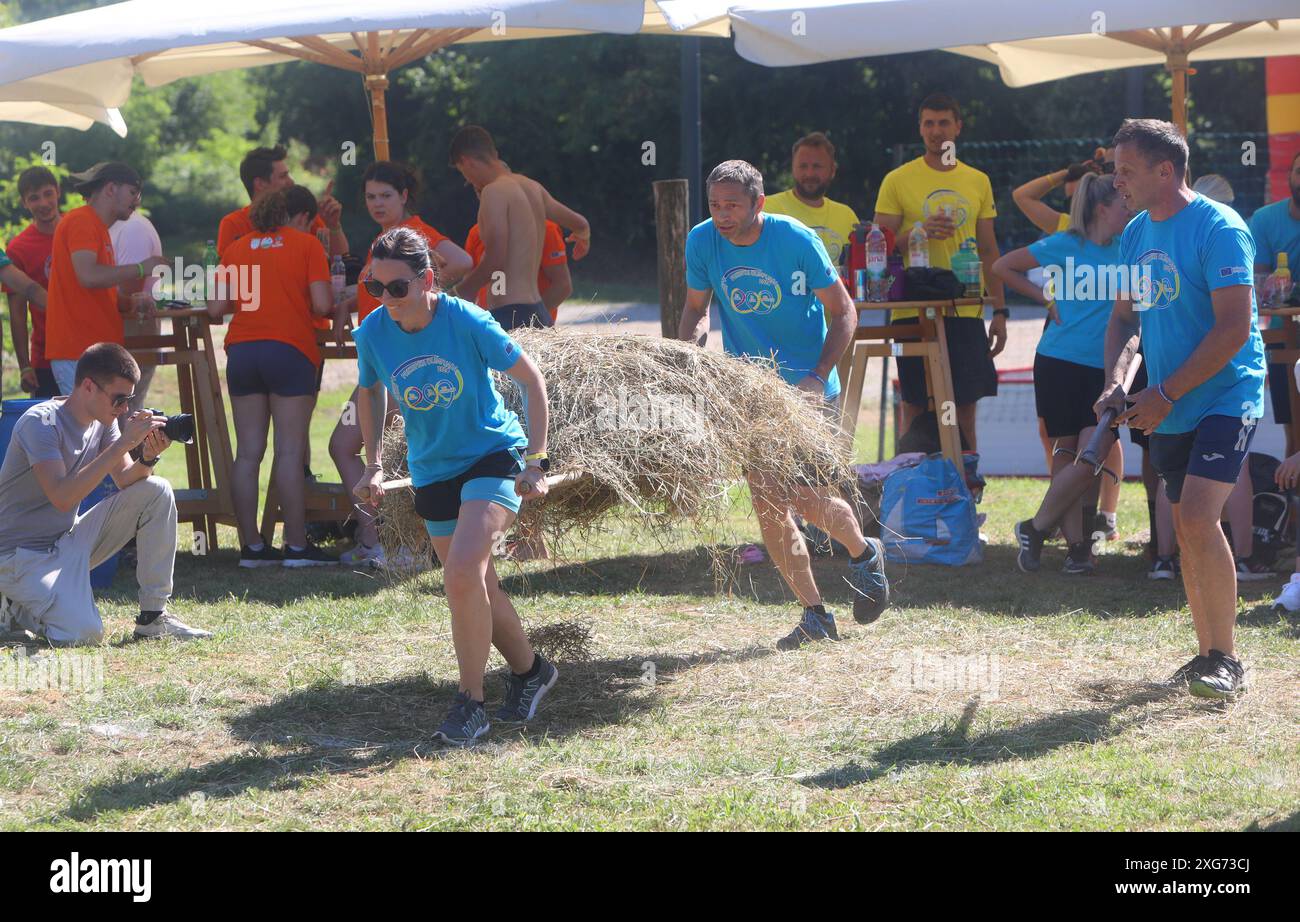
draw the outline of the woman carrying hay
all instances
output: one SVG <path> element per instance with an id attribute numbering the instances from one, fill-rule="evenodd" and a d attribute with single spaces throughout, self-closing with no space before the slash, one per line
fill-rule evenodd
<path id="1" fill-rule="evenodd" d="M 403 164 L 390 161 L 377 161 L 368 167 L 362 177 L 365 203 L 371 218 L 379 225 L 381 234 L 398 226 L 410 227 L 425 237 L 440 279 L 454 281 L 472 268 L 472 261 L 466 252 L 412 212 L 419 196 L 420 184 L 414 172 Z M 344 484 L 355 483 L 363 473 L 361 435 L 354 413 L 347 412 L 358 402 L 358 392 L 354 391 L 330 439 L 329 451 Z M 359 506 L 355 509 L 357 517 L 356 546 L 341 556 L 340 560 L 345 566 L 365 565 L 382 568 L 388 565 L 387 553 L 379 542 L 375 520 Z M 359 324 L 380 305 L 379 300 L 359 285 L 354 302 Z"/>
<path id="2" fill-rule="evenodd" d="M 367 465 L 354 491 L 376 507 L 383 498 L 382 441 L 386 388 L 395 400 L 405 423 L 407 458 L 418 511 L 441 561 L 460 675 L 458 695 L 434 738 L 455 745 L 467 745 L 489 730 L 482 685 L 490 646 L 495 646 L 509 665 L 505 697 L 497 719 L 527 721 L 559 677 L 556 668 L 531 648 L 511 600 L 500 587 L 491 554 L 513 523 L 523 496 L 540 497 L 546 493 L 548 403 L 545 383 L 533 362 L 488 313 L 439 289 L 426 238 L 410 228 L 398 227 L 384 233 L 374 242 L 364 286 L 384 307 L 371 313 L 354 333 L 358 351 L 360 396 L 357 407 Z M 490 377 L 493 368 L 511 375 L 525 392 L 530 437 L 526 436 L 517 415 L 506 408 Z"/>

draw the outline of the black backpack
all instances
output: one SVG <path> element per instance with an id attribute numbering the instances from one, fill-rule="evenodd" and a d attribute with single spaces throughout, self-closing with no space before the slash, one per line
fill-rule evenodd
<path id="1" fill-rule="evenodd" d="M 1280 492 L 1273 477 L 1281 463 L 1278 459 L 1260 452 L 1249 452 L 1247 461 L 1253 495 L 1252 528 L 1254 539 L 1254 556 L 1267 565 L 1272 564 L 1289 544 L 1291 497 L 1288 493 Z"/>

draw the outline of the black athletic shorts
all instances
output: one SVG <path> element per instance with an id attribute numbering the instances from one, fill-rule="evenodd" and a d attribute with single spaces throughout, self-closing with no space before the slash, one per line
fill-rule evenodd
<path id="1" fill-rule="evenodd" d="M 431 535 L 452 535 L 463 501 L 477 499 L 493 501 L 517 513 L 520 507 L 520 499 L 514 491 L 513 478 L 524 470 L 525 463 L 522 449 L 512 448 L 486 455 L 461 474 L 449 479 L 414 488 L 416 513 L 424 520 Z"/>
<path id="2" fill-rule="evenodd" d="M 997 373 L 989 353 L 988 335 L 983 318 L 945 317 L 944 322 L 955 401 L 958 406 L 968 405 L 988 396 L 996 396 L 998 389 Z M 927 405 L 928 396 L 925 384 L 924 360 L 918 357 L 898 357 L 897 364 L 902 399 L 907 403 L 923 407 Z M 891 324 L 919 324 L 919 318 L 903 318 L 891 320 Z M 899 339 L 903 342 L 916 340 Z"/>
<path id="3" fill-rule="evenodd" d="M 1104 370 L 1040 354 L 1035 355 L 1033 371 L 1037 414 L 1043 418 L 1048 437 L 1053 439 L 1075 437 L 1084 429 L 1098 424 L 1093 408 L 1105 385 L 1106 375 Z"/>
<path id="4" fill-rule="evenodd" d="M 226 376 L 229 392 L 232 397 L 264 394 L 284 397 L 313 396 L 318 392 L 319 367 L 296 348 L 286 343 L 273 340 L 260 340 L 228 344 L 226 348 L 227 360 Z"/>
<path id="5" fill-rule="evenodd" d="M 1131 393 L 1136 393 L 1147 388 L 1149 384 L 1144 356 L 1143 362 L 1135 376 Z M 1132 427 L 1127 427 L 1131 441 L 1145 450 L 1149 449 L 1150 438 L 1139 429 Z"/>
<path id="6" fill-rule="evenodd" d="M 1282 425 L 1287 425 L 1291 424 L 1290 399 L 1290 379 L 1293 369 L 1292 365 L 1285 363 L 1271 363 L 1267 365 L 1270 394 L 1275 422 Z M 1265 349 L 1270 350 L 1283 348 L 1284 343 L 1268 343 Z"/>
<path id="7" fill-rule="evenodd" d="M 31 399 L 50 399 L 59 396 L 59 389 L 52 370 L 49 366 L 34 369 L 37 380 L 37 387 Z"/>
<path id="8" fill-rule="evenodd" d="M 489 311 L 505 331 L 527 326 L 548 327 L 554 326 L 551 317 L 543 302 L 539 301 L 530 303 L 514 304 L 493 308 Z"/>

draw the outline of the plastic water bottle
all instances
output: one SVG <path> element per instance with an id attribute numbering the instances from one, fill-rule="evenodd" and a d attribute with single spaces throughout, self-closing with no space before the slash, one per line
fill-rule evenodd
<path id="1" fill-rule="evenodd" d="M 204 297 L 209 300 L 216 299 L 219 295 L 215 281 L 216 274 L 215 270 L 219 263 L 218 256 L 214 241 L 207 240 L 203 256 L 204 272 Z"/>
<path id="2" fill-rule="evenodd" d="M 917 220 L 912 229 L 908 243 L 908 265 L 912 268 L 922 268 L 929 267 L 929 250 L 928 237 L 921 222 Z"/>
<path id="3" fill-rule="evenodd" d="M 331 284 L 335 305 L 342 300 L 346 286 L 346 268 L 341 255 L 335 255 L 332 260 L 331 267 Z"/>
<path id="4" fill-rule="evenodd" d="M 966 288 L 965 296 L 969 298 L 981 297 L 982 293 L 981 276 L 981 264 L 974 239 L 968 237 L 961 245 L 959 251 L 952 257 L 952 269 L 958 280 L 964 284 Z"/>
<path id="5" fill-rule="evenodd" d="M 888 267 L 888 254 L 886 238 L 878 225 L 873 223 L 865 241 L 866 259 L 867 299 L 871 301 L 883 301 Z"/>

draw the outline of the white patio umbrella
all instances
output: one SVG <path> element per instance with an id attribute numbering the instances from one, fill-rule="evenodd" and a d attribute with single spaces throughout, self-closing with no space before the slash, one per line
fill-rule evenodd
<path id="1" fill-rule="evenodd" d="M 739 55 L 766 66 L 800 65 L 833 60 L 941 49 L 995 63 L 1008 86 L 1024 86 L 1081 74 L 1142 65 L 1164 64 L 1173 75 L 1173 119 L 1186 133 L 1186 79 L 1196 61 L 1300 54 L 1300 2 L 1289 0 L 1149 0 L 1099 10 L 1097 0 L 1007 0 L 994 4 L 952 0 L 788 0 L 782 3 L 731 3 L 726 9 Z M 698 5 L 684 2 L 661 3 L 673 28 L 689 28 L 701 21 L 716 21 L 719 4 Z"/>
<path id="2" fill-rule="evenodd" d="M 66 127 L 85 130 L 97 122 L 104 124 L 121 137 L 126 137 L 127 127 L 119 109 L 96 106 L 72 106 L 62 107 L 34 101 L 4 101 L 0 98 L 0 121 L 15 121 L 54 127 Z"/>
<path id="3" fill-rule="evenodd" d="M 361 76 L 370 95 L 376 156 L 385 160 L 389 155 L 385 99 L 389 73 L 452 43 L 526 39 L 590 33 L 728 35 L 725 4 L 702 4 L 717 10 L 712 17 L 697 17 L 690 27 L 670 28 L 658 3 L 644 0 L 366 0 L 226 0 L 214 5 L 181 3 L 170 0 L 131 0 L 0 30 L 0 117 L 67 117 L 72 127 L 88 127 L 73 116 L 105 121 L 97 115 L 125 105 L 135 75 L 151 87 L 207 73 L 300 60 L 351 70 Z M 3 100 L 16 103 L 6 111 Z"/>

